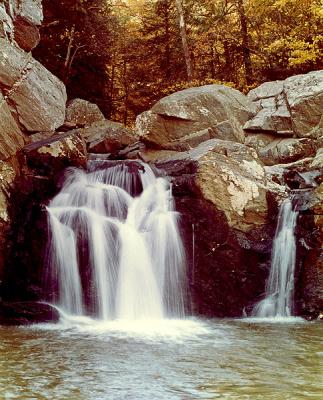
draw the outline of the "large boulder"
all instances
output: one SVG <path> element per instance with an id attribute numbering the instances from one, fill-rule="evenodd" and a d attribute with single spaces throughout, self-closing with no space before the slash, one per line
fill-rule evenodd
<path id="1" fill-rule="evenodd" d="M 194 311 L 197 315 L 241 317 L 249 310 L 263 291 L 270 266 L 270 255 L 277 214 L 277 198 L 285 195 L 284 188 L 268 180 L 264 169 L 254 150 L 242 144 L 217 139 L 213 139 L 190 151 L 177 154 L 155 163 L 157 168 L 165 171 L 172 181 L 172 188 L 176 203 L 176 209 L 180 214 L 180 226 L 187 253 L 189 269 L 188 273 Z"/>
<path id="2" fill-rule="evenodd" d="M 88 127 L 94 123 L 104 121 L 105 117 L 97 105 L 89 102 L 85 100 L 77 98 L 72 100 L 67 104 L 66 113 L 65 124 L 72 126 Z"/>
<path id="3" fill-rule="evenodd" d="M 315 139 L 322 137 L 323 133 L 323 120 L 322 116 L 323 102 L 323 71 L 316 71 L 306 74 L 293 76 L 283 81 L 267 82 L 252 90 L 248 94 L 248 98 L 253 101 L 256 105 L 260 106 L 260 110 L 255 117 L 246 122 L 244 129 L 249 132 L 273 133 L 273 134 L 286 136 L 309 137 Z"/>
<path id="4" fill-rule="evenodd" d="M 298 137 L 308 137 L 319 138 L 323 136 L 323 70 L 302 75 L 298 75 L 288 78 L 284 83 L 284 91 L 286 94 L 286 98 L 291 115 L 293 130 Z"/>
<path id="5" fill-rule="evenodd" d="M 256 151 L 242 144 L 218 139 L 212 139 L 203 143 L 196 148 L 187 152 L 176 154 L 163 162 L 180 163 L 184 160 L 189 159 L 195 162 L 197 166 L 197 170 L 195 174 L 195 183 L 198 188 L 203 198 L 213 204 L 216 209 L 224 213 L 229 226 L 241 231 L 247 232 L 257 226 L 265 224 L 268 210 L 266 197 L 270 186 L 275 184 L 271 182 L 267 182 L 265 171 L 261 162 L 258 158 Z M 276 189 L 282 190 L 278 184 Z"/>
<path id="6" fill-rule="evenodd" d="M 0 59 L 2 60 L 0 64 L 0 85 L 5 95 L 5 99 L 12 109 L 23 128 L 30 132 L 41 131 L 49 131 L 54 130 L 64 123 L 65 115 L 66 91 L 63 83 L 38 62 L 25 52 L 13 46 L 6 40 L 0 38 Z"/>
<path id="7" fill-rule="evenodd" d="M 158 101 L 150 110 L 138 116 L 136 123 L 136 129 L 140 139 L 151 146 L 171 150 L 186 150 L 196 146 L 200 143 L 212 138 L 244 142 L 244 133 L 242 127 L 257 111 L 257 106 L 239 91 L 222 85 L 209 85 L 200 87 L 192 88 L 177 92 Z"/>
<path id="8" fill-rule="evenodd" d="M 86 143 L 88 151 L 92 153 L 115 153 L 124 148 L 134 143 L 137 139 L 136 135 L 129 129 L 120 123 L 108 120 L 106 120 L 99 122 L 95 123 L 88 127 L 81 130 L 80 131 Z"/>

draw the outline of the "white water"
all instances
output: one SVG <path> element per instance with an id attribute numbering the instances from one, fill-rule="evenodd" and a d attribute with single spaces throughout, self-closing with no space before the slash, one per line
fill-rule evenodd
<path id="1" fill-rule="evenodd" d="M 124 164 L 108 164 L 106 168 L 86 173 L 76 169 L 70 169 L 67 174 L 61 191 L 50 203 L 47 209 L 49 217 L 50 237 L 48 256 L 48 285 L 53 295 L 52 301 L 68 315 L 83 316 L 93 316 L 104 321 L 119 319 L 129 320 L 148 319 L 176 318 L 184 316 L 185 262 L 184 252 L 177 225 L 177 214 L 173 208 L 173 200 L 169 183 L 163 178 L 156 178 L 150 166 L 137 161 Z"/>
<path id="2" fill-rule="evenodd" d="M 281 205 L 278 220 L 273 246 L 271 267 L 268 281 L 266 287 L 266 297 L 257 304 L 253 309 L 252 316 L 262 318 L 276 318 L 280 319 L 292 316 L 293 308 L 294 280 L 294 275 L 296 255 L 295 228 L 297 220 L 298 212 L 294 210 L 290 199 L 286 199 Z"/>

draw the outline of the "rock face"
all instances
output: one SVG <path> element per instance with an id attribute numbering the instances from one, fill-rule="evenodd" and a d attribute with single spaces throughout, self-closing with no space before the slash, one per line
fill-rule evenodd
<path id="1" fill-rule="evenodd" d="M 136 136 L 128 129 L 126 128 L 120 123 L 115 122 L 107 120 L 103 120 L 105 121 L 95 123 L 88 127 L 80 131 L 86 142 L 88 151 L 94 153 L 114 153 L 120 150 L 133 143 L 137 140 Z"/>
<path id="2" fill-rule="evenodd" d="M 289 78 L 284 81 L 266 82 L 255 89 L 249 92 L 248 97 L 261 108 L 254 118 L 246 122 L 244 127 L 245 131 L 274 133 L 280 135 L 295 135 L 301 138 L 305 137 L 317 139 L 323 136 L 323 122 L 322 118 L 323 98 L 323 71 L 315 71 L 307 74 L 294 76 Z"/>
<path id="3" fill-rule="evenodd" d="M 5 99 L 16 115 L 22 127 L 29 132 L 54 130 L 64 123 L 65 115 L 66 89 L 62 82 L 28 54 L 12 45 L 4 39 L 0 39 L 0 57 L 3 61 L 0 65 L 0 87 L 3 87 L 4 95 Z"/>
<path id="4" fill-rule="evenodd" d="M 19 127 L 17 123 L 11 113 L 8 105 L 0 92 L 0 160 L 5 160 L 9 158 L 15 154 L 25 143 L 24 136 Z"/>
<path id="5" fill-rule="evenodd" d="M 162 99 L 153 106 L 151 110 L 138 116 L 136 123 L 137 132 L 141 140 L 155 147 L 170 150 L 186 150 L 193 147 L 206 140 L 213 138 L 243 142 L 244 138 L 243 125 L 257 112 L 257 106 L 236 90 L 222 85 L 208 85 L 202 87 L 187 89 L 173 94 Z"/>
<path id="6" fill-rule="evenodd" d="M 0 160 L 0 282 L 2 277 L 5 260 L 6 247 L 7 235 L 10 229 L 10 226 L 12 222 L 9 213 L 11 193 L 12 188 L 17 175 L 18 175 L 18 166 L 16 160 L 8 160 L 5 162 Z"/>
<path id="7" fill-rule="evenodd" d="M 67 104 L 66 115 L 65 123 L 73 126 L 83 126 L 87 127 L 97 122 L 101 122 L 105 120 L 104 116 L 97 105 L 82 99 L 74 99 Z"/>
<path id="8" fill-rule="evenodd" d="M 19 1 L 5 0 L 0 6 L 0 37 L 5 37 L 12 41 L 17 43 L 19 47 L 26 51 L 30 51 L 38 45 L 40 38 L 40 36 L 38 28 L 41 24 L 43 17 L 41 0 L 21 0 Z"/>
<path id="9" fill-rule="evenodd" d="M 83 167 L 86 168 L 87 160 L 87 154 L 84 140 L 77 131 L 71 131 L 64 134 L 55 135 L 48 139 L 32 143 L 24 147 L 23 151 L 26 156 L 26 165 L 32 170 L 36 169 L 38 173 L 47 177 L 53 177 L 58 178 L 65 168 L 71 166 Z"/>
<path id="10" fill-rule="evenodd" d="M 270 255 L 272 239 L 274 234 L 277 205 L 273 192 L 284 188 L 266 181 L 265 172 L 254 151 L 241 144 L 216 139 L 212 139 L 189 151 L 156 163 L 157 168 L 164 170 L 172 179 L 173 191 L 176 201 L 176 208 L 181 214 L 180 222 L 189 264 L 189 278 L 194 312 L 203 315 L 225 317 L 240 317 L 251 308 L 257 297 L 261 295 L 270 264 Z"/>
<path id="11" fill-rule="evenodd" d="M 49 304 L 33 302 L 24 302 L 6 303 L 0 302 L 0 324 L 5 325 L 27 325 L 35 323 L 46 322 L 58 322 L 59 318 L 59 314 L 57 310 L 50 306 Z"/>

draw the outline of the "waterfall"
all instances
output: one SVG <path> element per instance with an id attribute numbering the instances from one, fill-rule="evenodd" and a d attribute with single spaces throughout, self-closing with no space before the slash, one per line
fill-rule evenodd
<path id="1" fill-rule="evenodd" d="M 102 320 L 125 319 L 157 319 L 184 316 L 185 283 L 186 277 L 184 251 L 177 224 L 178 214 L 175 210 L 170 183 L 164 178 L 156 177 L 149 166 L 139 161 L 117 162 L 94 160 L 89 163 L 89 172 L 76 169 L 67 170 L 61 191 L 48 205 L 49 236 L 47 270 L 49 291 L 52 295 L 51 301 L 65 313 L 80 316 L 94 316 Z"/>
<path id="2" fill-rule="evenodd" d="M 298 212 L 294 210 L 291 199 L 286 199 L 282 204 L 280 208 L 277 227 L 273 245 L 271 266 L 269 278 L 266 287 L 266 297 L 257 304 L 252 311 L 252 315 L 258 317 L 288 317 L 292 315 L 293 307 L 294 281 L 294 275 L 296 255 L 295 230 Z"/>

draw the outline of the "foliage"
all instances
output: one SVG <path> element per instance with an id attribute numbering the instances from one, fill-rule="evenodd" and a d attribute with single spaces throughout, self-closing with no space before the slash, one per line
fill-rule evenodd
<path id="1" fill-rule="evenodd" d="M 42 41 L 35 54 L 46 66 L 66 82 L 70 97 L 82 97 L 99 104 L 106 116 L 129 124 L 133 122 L 137 114 L 147 109 L 161 97 L 187 87 L 220 82 L 245 91 L 266 80 L 284 79 L 291 75 L 322 68 L 321 58 L 323 41 L 323 14 L 321 0 L 182 0 L 184 10 L 189 51 L 193 67 L 193 79 L 188 82 L 175 0 L 56 0 L 44 0 L 45 22 L 42 32 Z"/>

